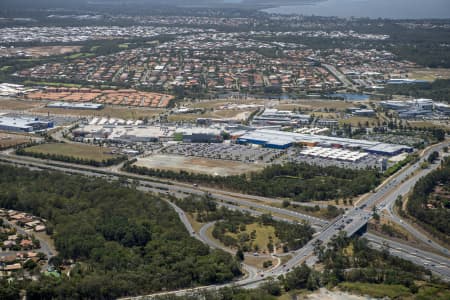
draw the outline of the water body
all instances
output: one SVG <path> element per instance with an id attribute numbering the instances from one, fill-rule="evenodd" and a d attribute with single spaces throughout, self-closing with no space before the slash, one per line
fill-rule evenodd
<path id="1" fill-rule="evenodd" d="M 310 15 L 323 16 L 352 17 L 386 18 L 391 19 L 450 19 L 450 0 L 322 0 L 323 1 L 313 2 L 302 4 L 277 7 L 263 10 L 269 13 Z"/>
<path id="2" fill-rule="evenodd" d="M 326 95 L 327 98 L 333 98 L 343 99 L 349 101 L 368 101 L 370 98 L 370 96 L 365 94 L 359 94 L 341 93 L 336 93 L 332 94 Z"/>

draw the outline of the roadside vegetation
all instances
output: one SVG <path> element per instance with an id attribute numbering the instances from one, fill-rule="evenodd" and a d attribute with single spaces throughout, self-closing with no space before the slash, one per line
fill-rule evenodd
<path id="1" fill-rule="evenodd" d="M 377 186 L 381 180 L 380 174 L 374 170 L 352 170 L 335 167 L 324 167 L 314 166 L 304 163 L 296 164 L 290 163 L 283 165 L 275 165 L 266 167 L 262 172 L 253 172 L 248 175 L 232 176 L 226 177 L 192 173 L 183 171 L 177 172 L 147 168 L 134 165 L 134 160 L 125 163 L 123 170 L 128 172 L 157 177 L 167 178 L 182 181 L 213 186 L 217 188 L 238 191 L 244 193 L 269 197 L 277 197 L 292 198 L 293 201 L 304 202 L 308 202 L 314 200 L 324 200 L 345 199 L 354 197 L 368 192 Z"/>
<path id="2" fill-rule="evenodd" d="M 304 264 L 295 268 L 288 274 L 267 280 L 256 290 L 247 291 L 236 289 L 224 289 L 214 292 L 202 292 L 193 296 L 173 297 L 161 297 L 157 300 L 173 299 L 182 300 L 197 299 L 202 296 L 209 299 L 290 299 L 306 292 L 310 292 L 322 287 L 335 290 L 335 288 L 353 293 L 379 298 L 388 297 L 392 299 L 428 299 L 445 300 L 450 296 L 450 285 L 434 278 L 429 271 L 408 261 L 390 255 L 387 249 L 380 251 L 369 248 L 367 240 L 358 238 L 348 238 L 343 235 L 338 235 L 326 246 L 317 243 L 315 251 L 319 258 L 319 268 L 313 269 Z"/>
<path id="3" fill-rule="evenodd" d="M 442 162 L 441 168 L 434 171 L 419 180 L 415 186 L 411 194 L 407 203 L 407 210 L 408 214 L 415 218 L 421 226 L 439 238 L 448 243 L 450 242 L 450 158 L 446 158 Z M 430 155 L 431 158 L 435 157 Z"/>
<path id="4" fill-rule="evenodd" d="M 227 247 L 246 252 L 262 252 L 271 253 L 275 249 L 279 248 L 283 252 L 299 249 L 311 239 L 314 231 L 309 224 L 298 224 L 279 221 L 274 220 L 271 215 L 264 214 L 259 217 L 251 216 L 250 214 L 232 210 L 224 207 L 218 207 L 216 203 L 206 195 L 203 197 L 191 196 L 184 199 L 171 198 L 175 204 L 194 217 L 196 221 L 201 223 L 216 222 L 213 227 L 212 236 L 221 242 Z"/>
<path id="5" fill-rule="evenodd" d="M 0 280 L 0 299 L 18 299 L 20 291 L 26 291 L 27 299 L 114 299 L 122 296 L 144 294 L 170 289 L 179 289 L 199 285 L 206 285 L 226 282 L 241 274 L 237 261 L 229 254 L 219 250 L 211 250 L 205 245 L 189 236 L 178 216 L 168 205 L 159 198 L 119 184 L 81 176 L 70 176 L 55 172 L 37 172 L 26 169 L 0 165 L 0 207 L 28 212 L 47 220 L 47 231 L 54 239 L 58 254 L 50 263 L 62 274 L 60 278 L 46 277 L 36 282 L 18 279 L 10 282 Z"/>
<path id="6" fill-rule="evenodd" d="M 449 102 L 450 96 L 450 79 L 438 79 L 430 83 L 406 84 L 394 85 L 390 85 L 386 87 L 383 91 L 384 94 L 389 95 L 405 95 L 417 98 L 427 98 L 432 99 L 438 101 Z"/>

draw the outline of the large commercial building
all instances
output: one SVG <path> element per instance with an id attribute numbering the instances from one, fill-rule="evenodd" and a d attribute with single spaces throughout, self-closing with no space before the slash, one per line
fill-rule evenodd
<path id="1" fill-rule="evenodd" d="M 42 121 L 37 118 L 13 117 L 4 116 L 0 116 L 0 130 L 8 131 L 21 132 L 31 132 L 48 129 L 53 127 L 54 123 L 50 121 Z"/>
<path id="2" fill-rule="evenodd" d="M 107 140 L 112 142 L 123 143 L 155 142 L 172 140 L 174 131 L 175 128 L 171 127 L 157 126 L 133 125 L 116 125 L 102 124 L 104 125 L 89 124 L 76 129 L 73 131 L 73 135 L 78 138 L 89 139 Z"/>
<path id="3" fill-rule="evenodd" d="M 261 115 L 254 117 L 252 124 L 257 125 L 263 126 L 270 125 L 275 125 L 288 126 L 304 124 L 309 124 L 311 120 L 310 115 L 298 114 L 294 113 L 290 111 L 282 111 L 275 109 L 265 109 Z"/>
<path id="4" fill-rule="evenodd" d="M 396 155 L 402 152 L 409 152 L 414 150 L 410 147 L 402 145 L 390 144 L 373 141 L 351 139 L 318 135 L 304 134 L 262 129 L 264 130 L 258 130 L 250 131 L 238 138 L 237 142 L 243 144 L 247 143 L 261 145 L 265 147 L 280 149 L 285 149 L 295 144 L 301 144 L 309 146 L 316 146 L 340 148 L 355 149 L 362 150 L 369 153 L 381 155 Z"/>
<path id="5" fill-rule="evenodd" d="M 208 128 L 194 127 L 192 128 L 180 128 L 176 129 L 175 134 L 181 135 L 183 142 L 190 143 L 217 143 L 223 141 L 222 132 L 220 129 L 212 128 Z"/>
<path id="6" fill-rule="evenodd" d="M 433 112 L 434 102 L 430 99 L 414 99 L 416 100 L 400 101 L 381 101 L 380 104 L 385 109 L 395 110 L 401 118 L 414 118 L 426 116 L 431 115 Z"/>
<path id="7" fill-rule="evenodd" d="M 444 103 L 440 103 L 436 102 L 435 104 L 434 102 L 434 107 L 435 111 L 436 111 L 442 114 L 449 115 L 450 115 L 450 105 Z"/>

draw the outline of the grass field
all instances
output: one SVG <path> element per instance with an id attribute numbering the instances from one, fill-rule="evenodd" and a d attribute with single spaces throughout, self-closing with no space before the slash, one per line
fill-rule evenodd
<path id="1" fill-rule="evenodd" d="M 12 66 L 4 66 L 0 68 L 0 71 L 5 72 L 9 71 L 11 68 L 12 70 Z"/>
<path id="2" fill-rule="evenodd" d="M 23 111 L 39 107 L 43 105 L 42 103 L 32 101 L 24 100 L 18 100 L 14 99 L 10 98 L 12 99 L 1 99 L 0 102 L 0 108 L 3 110 L 16 110 Z"/>
<path id="3" fill-rule="evenodd" d="M 252 256 L 246 256 L 243 262 L 258 269 L 264 269 L 263 265 L 265 261 L 270 261 L 272 262 L 272 266 L 275 266 L 277 263 L 277 259 L 270 258 L 266 257 Z"/>
<path id="4" fill-rule="evenodd" d="M 445 121 L 440 122 L 426 121 L 408 121 L 409 125 L 413 127 L 425 128 L 429 128 L 440 127 L 440 128 L 445 127 L 449 129 L 450 129 L 450 123 Z"/>
<path id="5" fill-rule="evenodd" d="M 450 78 L 450 69 L 438 68 L 434 69 L 426 68 L 414 68 L 416 69 L 412 69 L 408 70 L 408 76 L 411 78 L 421 80 L 433 81 L 437 79 L 446 79 Z"/>
<path id="6" fill-rule="evenodd" d="M 25 144 L 35 139 L 33 138 L 28 136 L 15 134 L 6 133 L 0 132 L 0 149 L 3 149 L 16 146 L 16 145 Z"/>
<path id="7" fill-rule="evenodd" d="M 25 149 L 26 152 L 47 154 L 54 155 L 59 155 L 69 157 L 73 157 L 85 160 L 92 160 L 100 162 L 104 160 L 111 159 L 118 157 L 118 155 L 111 153 L 111 150 L 103 147 L 99 147 L 81 144 L 74 144 L 54 143 L 49 144 L 43 144 L 30 147 Z"/>
<path id="8" fill-rule="evenodd" d="M 70 109 L 48 108 L 45 107 L 34 110 L 37 112 L 44 113 L 68 115 L 79 116 L 92 116 L 107 117 L 125 119 L 132 119 L 134 120 L 144 118 L 148 118 L 150 119 L 159 115 L 163 111 L 157 109 L 133 108 L 117 107 L 109 106 L 105 106 L 105 108 L 101 110 L 78 110 Z"/>
<path id="9" fill-rule="evenodd" d="M 196 220 L 196 214 L 186 213 L 186 217 L 188 218 L 189 222 L 194 230 L 194 231 L 198 233 L 203 225 L 205 224 L 203 223 L 201 223 Z"/>
<path id="10" fill-rule="evenodd" d="M 353 126 L 358 126 L 358 124 L 365 126 L 366 122 L 368 122 L 370 126 L 372 123 L 377 124 L 378 119 L 376 118 L 363 117 L 359 117 L 355 116 L 356 117 L 350 117 L 346 119 L 342 119 L 338 122 L 342 125 L 343 124 L 350 124 Z"/>
<path id="11" fill-rule="evenodd" d="M 252 241 L 253 245 L 257 245 L 261 252 L 268 252 L 267 246 L 270 240 L 269 237 L 272 237 L 273 244 L 275 245 L 279 243 L 279 241 L 275 234 L 275 228 L 272 226 L 264 226 L 257 223 L 254 223 L 246 225 L 246 230 L 238 233 L 246 233 L 250 235 L 252 231 L 255 231 L 256 238 Z M 238 234 L 228 233 L 226 234 L 234 238 L 238 238 Z"/>
<path id="12" fill-rule="evenodd" d="M 90 53 L 76 53 L 65 57 L 66 59 L 70 59 L 85 58 L 91 57 L 95 55 L 96 54 Z"/>
<path id="13" fill-rule="evenodd" d="M 450 299 L 450 290 L 439 285 L 428 284 L 421 287 L 420 288 L 418 293 L 417 294 L 416 299 L 425 299 L 442 300 L 446 300 Z"/>
<path id="14" fill-rule="evenodd" d="M 306 110 L 315 111 L 327 108 L 328 109 L 333 109 L 337 111 L 343 111 L 351 107 L 355 107 L 355 102 L 346 101 L 340 100 L 334 100 L 312 99 L 307 99 L 303 100 L 297 100 L 294 102 L 290 101 L 289 103 L 283 101 L 279 104 L 274 107 L 283 110 L 292 110 L 296 108 L 301 108 L 299 109 Z"/>
<path id="15" fill-rule="evenodd" d="M 411 295 L 409 289 L 404 286 L 400 285 L 374 284 L 366 283 L 352 282 L 343 282 L 338 285 L 341 290 L 347 291 L 378 298 L 388 297 L 391 299 L 396 299 L 400 298 L 402 299 Z"/>

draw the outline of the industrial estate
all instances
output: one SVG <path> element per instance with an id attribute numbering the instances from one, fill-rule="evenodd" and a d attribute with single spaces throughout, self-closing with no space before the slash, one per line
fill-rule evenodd
<path id="1" fill-rule="evenodd" d="M 122 13 L 99 4 L 94 13 L 70 8 L 34 10 L 29 19 L 0 13 L 0 299 L 314 299 L 367 299 L 363 297 L 394 299 L 450 299 L 450 155 L 450 63 L 443 53 L 417 54 L 409 48 L 421 49 L 420 39 L 439 47 L 447 42 L 449 21 L 347 19 L 272 14 L 247 8 L 224 7 L 202 8 L 159 7 L 151 13 L 140 14 L 128 6 Z"/>

